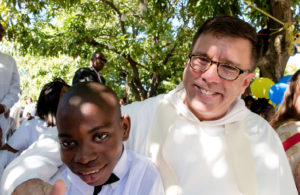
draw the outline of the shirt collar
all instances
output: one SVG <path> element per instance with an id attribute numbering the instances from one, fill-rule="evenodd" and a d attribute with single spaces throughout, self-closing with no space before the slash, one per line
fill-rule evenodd
<path id="1" fill-rule="evenodd" d="M 245 104 L 241 97 L 239 96 L 233 105 L 229 108 L 227 113 L 221 118 L 217 120 L 209 121 L 199 121 L 199 120 L 188 108 L 184 103 L 185 89 L 182 81 L 176 88 L 168 93 L 165 97 L 176 109 L 176 112 L 180 115 L 181 115 L 188 120 L 196 122 L 199 122 L 204 123 L 208 125 L 224 125 L 224 124 L 233 122 L 243 120 L 247 117 L 250 112 L 245 106 Z"/>

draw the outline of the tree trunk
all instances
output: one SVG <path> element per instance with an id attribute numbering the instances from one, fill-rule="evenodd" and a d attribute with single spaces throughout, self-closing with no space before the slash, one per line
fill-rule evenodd
<path id="1" fill-rule="evenodd" d="M 262 33 L 261 37 L 263 37 L 261 41 L 262 45 L 260 52 L 260 56 L 258 60 L 258 66 L 260 70 L 260 77 L 267 77 L 273 80 L 275 83 L 283 76 L 286 65 L 289 58 L 288 49 L 290 43 L 285 41 L 285 30 L 278 32 L 279 29 L 283 28 L 283 25 L 277 22 L 270 18 L 269 17 L 267 28 L 264 32 L 268 33 Z M 270 14 L 282 22 L 287 23 L 292 23 L 291 0 L 270 0 Z"/>

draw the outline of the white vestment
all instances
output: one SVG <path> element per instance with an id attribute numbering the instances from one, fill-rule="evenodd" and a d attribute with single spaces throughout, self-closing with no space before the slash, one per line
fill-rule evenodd
<path id="1" fill-rule="evenodd" d="M 225 116 L 217 120 L 211 121 L 199 121 L 186 106 L 183 102 L 185 92 L 182 83 L 177 88 L 166 94 L 151 98 L 141 102 L 136 102 L 122 107 L 122 114 L 128 113 L 131 118 L 131 130 L 129 139 L 126 145 L 130 149 L 144 155 L 151 156 L 152 150 L 149 143 L 150 132 L 153 126 L 154 116 L 161 102 L 167 101 L 173 108 L 176 119 L 169 129 L 163 145 L 157 147 L 163 148 L 163 156 L 167 165 L 174 174 L 177 188 L 164 190 L 167 192 L 186 195 L 213 194 L 235 195 L 240 194 L 229 163 L 227 157 L 227 145 L 225 135 L 225 124 L 240 121 L 245 121 L 248 129 L 250 144 L 253 156 L 257 182 L 257 195 L 264 195 L 268 194 L 277 195 L 296 195 L 297 191 L 295 185 L 288 161 L 280 141 L 276 133 L 266 121 L 246 108 L 243 102 L 239 97 L 236 102 L 228 111 Z M 35 169 L 31 171 L 30 176 L 26 173 L 17 178 L 10 173 L 18 168 L 24 168 L 21 162 L 15 162 L 4 171 L 1 183 L 1 192 L 10 192 L 18 185 L 28 179 L 36 177 L 44 179 L 49 179 L 55 172 L 59 163 L 59 159 L 52 154 L 49 155 L 44 152 L 39 152 L 41 160 L 35 157 L 39 164 Z M 45 149 L 41 148 L 35 150 L 40 151 Z M 153 159 L 154 163 L 158 159 Z M 43 174 L 38 174 L 40 170 Z M 47 173 L 42 170 L 48 170 Z M 166 183 L 169 181 L 162 181 Z"/>

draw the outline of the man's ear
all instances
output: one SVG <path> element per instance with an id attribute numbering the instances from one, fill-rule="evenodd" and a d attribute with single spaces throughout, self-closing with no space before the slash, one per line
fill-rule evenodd
<path id="1" fill-rule="evenodd" d="M 122 137 L 122 141 L 124 141 L 128 140 L 130 132 L 130 128 L 131 124 L 130 118 L 128 114 L 126 114 L 121 118 L 122 122 L 121 120 L 121 126 L 123 133 Z"/>
<path id="2" fill-rule="evenodd" d="M 187 59 L 185 64 L 185 68 L 187 68 L 189 63 L 189 59 Z"/>
<path id="3" fill-rule="evenodd" d="M 246 89 L 249 85 L 252 79 L 255 75 L 255 73 L 250 73 L 245 77 L 247 78 L 244 78 L 241 89 L 240 94 L 243 94 L 244 93 Z"/>

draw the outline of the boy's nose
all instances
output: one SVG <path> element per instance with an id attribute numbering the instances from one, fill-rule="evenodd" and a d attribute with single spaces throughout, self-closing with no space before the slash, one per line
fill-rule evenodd
<path id="1" fill-rule="evenodd" d="M 96 159 L 97 158 L 97 154 L 96 151 L 95 151 L 90 147 L 86 146 L 82 146 L 76 153 L 74 161 L 77 163 L 83 164 L 87 164 L 92 161 Z"/>

